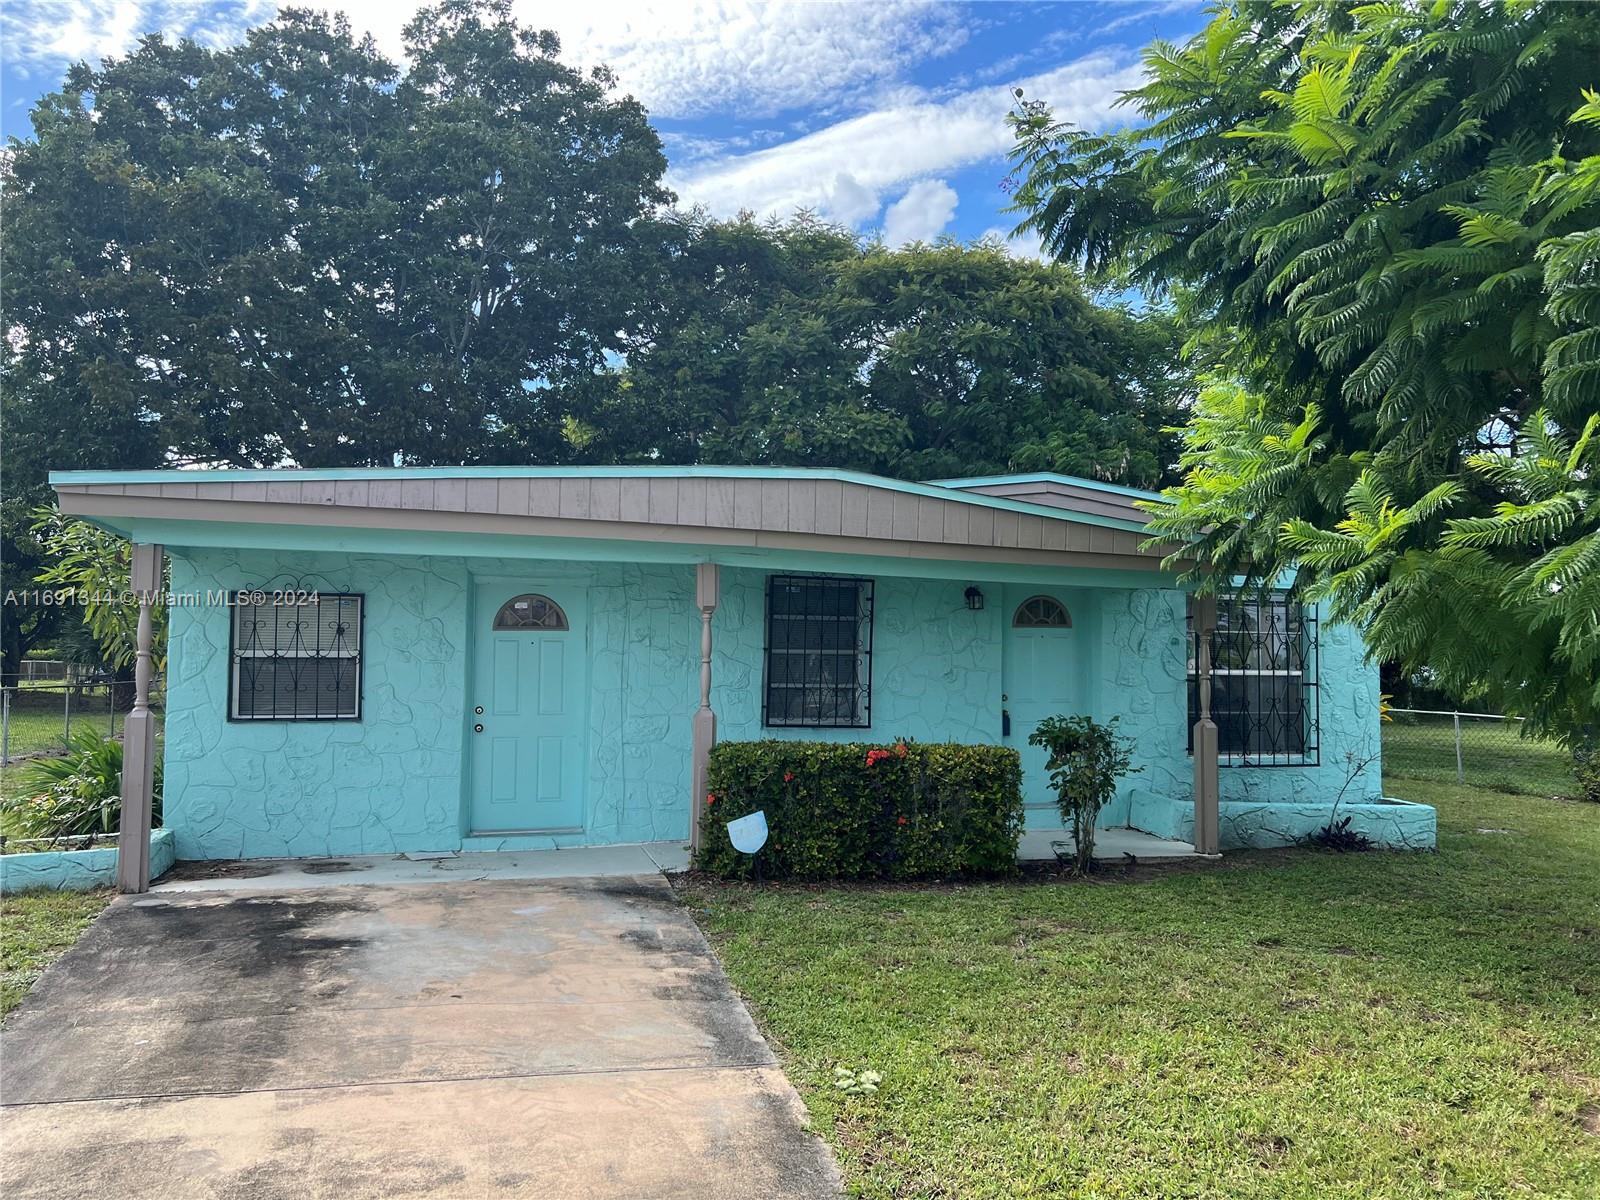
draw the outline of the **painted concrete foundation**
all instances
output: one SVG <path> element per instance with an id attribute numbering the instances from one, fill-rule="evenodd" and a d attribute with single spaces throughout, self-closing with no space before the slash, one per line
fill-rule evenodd
<path id="1" fill-rule="evenodd" d="M 86 850 L 58 851 L 0 855 L 0 894 L 11 895 L 33 890 L 86 891 L 115 885 L 117 872 L 118 851 L 113 845 Z M 153 880 L 166 872 L 174 865 L 176 839 L 172 829 L 162 828 L 151 831 L 150 840 L 150 869 Z"/>
<path id="2" fill-rule="evenodd" d="M 1331 800 L 1317 804 L 1307 801 L 1266 803 L 1247 800 L 1223 800 L 1219 805 L 1219 824 L 1222 849 L 1277 848 L 1302 843 L 1334 817 Z M 1350 830 L 1364 835 L 1380 848 L 1417 850 L 1437 848 L 1437 815 L 1432 806 L 1384 797 L 1369 800 L 1339 803 L 1336 819 L 1351 818 Z M 1193 837 L 1193 805 L 1139 792 L 1130 806 L 1130 825 L 1158 837 L 1187 841 Z"/>
<path id="3" fill-rule="evenodd" d="M 429 851 L 523 850 L 679 840 L 688 834 L 692 719 L 698 703 L 699 615 L 695 606 L 694 564 L 587 562 L 169 548 L 173 592 L 213 596 L 242 588 L 312 588 L 365 595 L 361 721 L 229 722 L 228 712 L 230 609 L 219 603 L 171 608 L 164 793 L 178 859 L 331 857 Z M 1115 716 L 1137 745 L 1139 766 L 1100 822 L 1186 840 L 1179 830 L 1140 824 L 1150 803 L 1192 810 L 1187 734 L 1185 600 L 1175 589 L 1001 584 L 977 579 L 989 602 L 976 612 L 963 600 L 967 581 L 904 577 L 900 566 L 864 559 L 858 570 L 875 578 L 870 729 L 763 728 L 764 570 L 725 567 L 715 616 L 712 699 L 722 740 L 771 737 L 887 742 L 896 737 L 1023 746 L 1028 729 L 1001 732 L 1007 692 L 1003 647 L 1015 600 L 1023 594 L 1051 593 L 1068 607 L 1072 707 L 1104 719 Z M 473 638 L 490 616 L 474 611 L 474 582 L 489 579 L 581 590 L 586 598 L 587 715 L 583 740 L 583 829 L 572 833 L 475 836 L 469 822 Z M 1352 632 L 1324 625 L 1321 632 L 1321 753 L 1318 765 L 1221 770 L 1224 808 L 1321 808 L 1346 784 L 1347 802 L 1379 799 L 1377 676 Z M 1059 827 L 1045 780 L 1029 776 L 1030 830 Z"/>

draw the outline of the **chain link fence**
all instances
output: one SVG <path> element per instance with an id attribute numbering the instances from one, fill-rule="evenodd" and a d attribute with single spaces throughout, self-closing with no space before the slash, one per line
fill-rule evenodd
<path id="1" fill-rule="evenodd" d="M 24 677 L 0 689 L 0 763 L 11 765 L 33 758 L 58 753 L 67 749 L 74 733 L 87 728 L 102 736 L 119 737 L 132 699 L 132 685 L 116 685 L 106 680 L 30 680 Z M 161 693 L 152 686 L 152 709 L 161 714 Z"/>
<path id="2" fill-rule="evenodd" d="M 1577 788 L 1570 752 L 1552 742 L 1522 736 L 1522 719 L 1496 715 L 1434 710 L 1389 709 L 1383 728 L 1383 769 L 1385 777 L 1398 777 L 1465 784 L 1509 792 L 1549 796 L 1574 794 Z"/>

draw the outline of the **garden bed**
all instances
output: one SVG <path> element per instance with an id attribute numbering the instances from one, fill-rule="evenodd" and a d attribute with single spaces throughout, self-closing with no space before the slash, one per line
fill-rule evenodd
<path id="1" fill-rule="evenodd" d="M 116 884 L 118 854 L 115 834 L 42 840 L 8 839 L 0 858 L 0 894 L 11 895 L 34 890 L 87 891 Z M 170 869 L 175 860 L 174 836 L 169 829 L 152 830 L 150 846 L 150 873 L 152 880 Z"/>

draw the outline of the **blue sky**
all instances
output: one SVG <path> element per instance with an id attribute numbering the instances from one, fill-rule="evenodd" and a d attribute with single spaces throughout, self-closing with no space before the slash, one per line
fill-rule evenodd
<path id="1" fill-rule="evenodd" d="M 796 4 L 692 3 L 688 0 L 589 0 L 583 3 L 516 0 L 518 19 L 560 33 L 564 58 L 579 67 L 608 62 L 626 90 L 645 102 L 667 148 L 670 184 L 682 199 L 728 217 L 741 210 L 786 215 L 803 206 L 893 244 L 947 234 L 966 240 L 1012 228 L 1000 187 L 1009 140 L 1004 121 L 1013 87 L 1020 85 L 1081 125 L 1104 128 L 1118 123 L 1115 96 L 1138 80 L 1138 50 L 1155 36 L 1180 40 L 1204 24 L 1202 5 L 1184 0 L 1137 2 L 963 3 L 899 0 Z M 6 135 L 30 136 L 28 112 L 35 99 L 56 87 L 69 62 L 124 52 L 150 30 L 224 46 L 271 17 L 276 5 L 265 0 L 8 0 L 0 12 L 0 125 Z M 395 60 L 402 60 L 400 28 L 417 6 L 409 0 L 298 1 L 303 6 L 343 10 Z"/>

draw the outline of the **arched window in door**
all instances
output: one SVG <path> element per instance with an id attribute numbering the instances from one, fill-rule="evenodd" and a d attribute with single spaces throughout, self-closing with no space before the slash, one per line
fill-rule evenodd
<path id="1" fill-rule="evenodd" d="M 1022 602 L 1014 613 L 1013 626 L 1019 628 L 1070 628 L 1072 623 L 1069 612 L 1058 600 L 1046 595 L 1036 595 Z"/>
<path id="2" fill-rule="evenodd" d="M 569 629 L 568 619 L 562 608 L 547 596 L 536 594 L 525 594 L 513 598 L 501 606 L 493 620 L 493 631 L 565 631 Z"/>

